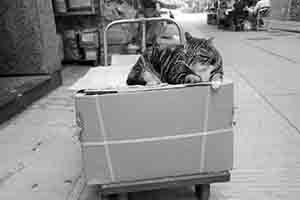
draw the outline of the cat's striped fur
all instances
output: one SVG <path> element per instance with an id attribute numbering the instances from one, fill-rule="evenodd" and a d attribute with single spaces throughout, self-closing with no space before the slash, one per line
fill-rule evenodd
<path id="1" fill-rule="evenodd" d="M 174 84 L 194 83 L 204 81 L 201 74 L 197 73 L 192 66 L 196 63 L 200 63 L 202 68 L 208 66 L 213 66 L 213 68 L 210 72 L 210 76 L 209 81 L 213 80 L 217 77 L 222 79 L 223 75 L 222 59 L 218 51 L 212 44 L 210 40 L 194 38 L 188 33 L 185 34 L 186 40 L 186 45 L 178 45 L 171 47 L 162 48 L 154 41 L 153 49 L 151 53 L 144 53 L 133 67 L 128 76 L 127 81 L 127 85 L 141 85 L 165 83 Z"/>
<path id="2" fill-rule="evenodd" d="M 141 85 L 165 83 L 174 84 L 195 83 L 201 81 L 200 77 L 195 74 L 186 64 L 185 59 L 185 54 L 183 46 L 179 45 L 174 47 L 160 48 L 159 44 L 155 44 L 151 53 L 145 53 L 139 58 L 137 62 L 133 67 L 127 78 L 127 85 Z"/>

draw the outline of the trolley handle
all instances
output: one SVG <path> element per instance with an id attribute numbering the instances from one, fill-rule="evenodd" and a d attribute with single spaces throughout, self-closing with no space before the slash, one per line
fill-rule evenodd
<path id="1" fill-rule="evenodd" d="M 165 21 L 170 22 L 176 25 L 177 29 L 179 33 L 180 44 L 182 44 L 184 43 L 183 30 L 182 28 L 175 20 L 167 18 L 159 17 L 153 17 L 151 18 L 146 18 L 130 19 L 116 20 L 110 23 L 105 27 L 103 35 L 104 55 L 104 66 L 108 66 L 108 49 L 107 32 L 112 26 L 121 24 L 132 23 L 142 23 L 142 51 L 144 51 L 146 47 L 146 28 L 145 23 L 151 21 Z"/>

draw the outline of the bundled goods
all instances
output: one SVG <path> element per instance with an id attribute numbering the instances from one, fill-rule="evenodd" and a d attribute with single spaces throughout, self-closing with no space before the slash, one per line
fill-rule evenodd
<path id="1" fill-rule="evenodd" d="M 68 10 L 69 11 L 92 11 L 94 8 L 93 0 L 67 0 Z"/>
<path id="2" fill-rule="evenodd" d="M 63 13 L 67 12 L 67 8 L 66 1 L 64 0 L 54 0 L 53 3 L 54 5 L 54 9 L 56 13 Z"/>
<path id="3" fill-rule="evenodd" d="M 84 48 L 83 51 L 83 58 L 88 61 L 94 61 L 98 60 L 98 49 L 96 48 Z"/>
<path id="4" fill-rule="evenodd" d="M 74 60 L 78 60 L 81 59 L 81 54 L 80 56 L 79 48 L 77 42 L 77 38 L 78 34 L 76 31 L 72 30 L 67 30 L 63 32 L 63 36 L 64 54 L 64 60 L 70 61 Z"/>
<path id="5" fill-rule="evenodd" d="M 81 30 L 79 37 L 79 41 L 80 47 L 84 48 L 85 47 L 97 47 L 99 46 L 99 42 L 98 33 L 96 29 L 86 29 L 82 31 Z"/>
<path id="6" fill-rule="evenodd" d="M 63 60 L 64 58 L 64 51 L 63 38 L 61 34 L 57 34 L 58 42 L 58 52 L 59 60 Z"/>

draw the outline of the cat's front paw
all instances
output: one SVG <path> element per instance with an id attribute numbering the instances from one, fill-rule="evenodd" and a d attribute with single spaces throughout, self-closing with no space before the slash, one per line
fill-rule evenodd
<path id="1" fill-rule="evenodd" d="M 185 83 L 198 83 L 202 81 L 200 76 L 194 75 L 195 74 L 190 74 L 186 76 L 185 79 Z"/>
<path id="2" fill-rule="evenodd" d="M 219 80 L 215 81 L 210 82 L 213 83 L 211 85 L 212 89 L 217 90 L 221 87 L 222 82 Z"/>

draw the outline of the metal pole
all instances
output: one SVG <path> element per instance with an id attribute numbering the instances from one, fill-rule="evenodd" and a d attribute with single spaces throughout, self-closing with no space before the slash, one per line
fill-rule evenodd
<path id="1" fill-rule="evenodd" d="M 291 20 L 291 16 L 292 2 L 294 0 L 288 0 L 288 8 L 287 13 L 286 20 Z"/>
<path id="2" fill-rule="evenodd" d="M 142 22 L 142 52 L 144 53 L 146 49 L 146 22 L 144 22 L 146 21 Z"/>
<path id="3" fill-rule="evenodd" d="M 149 21 L 168 21 L 175 24 L 177 28 L 179 33 L 180 43 L 183 44 L 184 42 L 183 31 L 182 27 L 174 20 L 169 18 L 153 17 L 155 18 L 147 18 L 131 19 L 117 20 L 112 22 L 105 27 L 103 35 L 103 42 L 104 48 L 103 46 L 104 52 L 104 66 L 108 66 L 108 52 L 107 35 L 107 31 L 113 26 L 118 24 L 131 23 L 144 23 L 144 24 Z M 146 32 L 145 28 L 144 27 L 143 36 L 143 40 L 147 40 L 146 39 L 146 36 L 145 38 Z M 142 45 L 145 45 L 146 42 L 144 41 Z M 144 46 L 143 48 L 145 48 Z"/>

